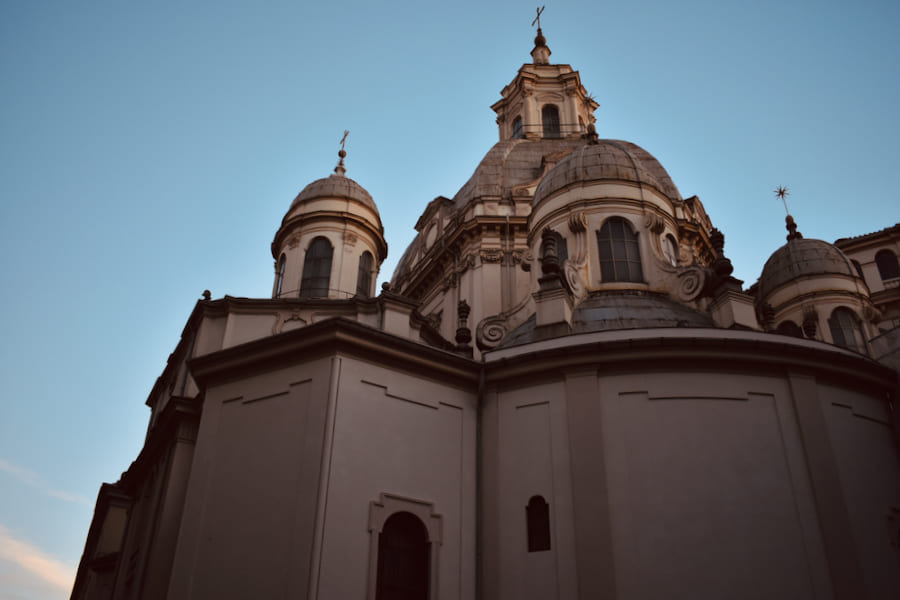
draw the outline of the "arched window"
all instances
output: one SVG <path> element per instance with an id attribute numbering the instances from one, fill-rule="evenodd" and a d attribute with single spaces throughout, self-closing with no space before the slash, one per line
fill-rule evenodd
<path id="1" fill-rule="evenodd" d="M 512 139 L 520 139 L 524 138 L 522 122 L 521 116 L 517 116 L 514 120 L 512 126 Z"/>
<path id="2" fill-rule="evenodd" d="M 898 265 L 898 260 L 896 256 L 891 250 L 883 249 L 876 254 L 875 261 L 882 280 L 885 280 L 900 277 L 900 265 Z"/>
<path id="3" fill-rule="evenodd" d="M 606 282 L 643 282 L 640 254 L 637 238 L 628 223 L 623 218 L 609 218 L 597 234 L 601 272 L 601 281 Z"/>
<path id="4" fill-rule="evenodd" d="M 839 307 L 834 310 L 829 320 L 829 326 L 834 344 L 860 353 L 865 353 L 865 346 L 859 323 L 854 313 L 846 307 Z"/>
<path id="5" fill-rule="evenodd" d="M 427 529 L 419 518 L 411 513 L 403 511 L 395 513 L 388 518 L 379 536 L 376 590 L 376 600 L 427 600 L 429 593 L 429 561 L 430 553 Z"/>
<path id="6" fill-rule="evenodd" d="M 542 109 L 543 138 L 560 138 L 560 124 L 559 113 L 557 107 L 553 105 L 545 105 Z"/>
<path id="7" fill-rule="evenodd" d="M 527 534 L 528 552 L 546 551 L 551 549 L 550 521 L 549 514 L 549 506 L 541 495 L 531 497 L 526 508 Z"/>
<path id="8" fill-rule="evenodd" d="M 316 237 L 310 245 L 306 253 L 300 288 L 300 298 L 319 298 L 328 296 L 333 249 L 329 241 L 323 237 Z"/>
<path id="9" fill-rule="evenodd" d="M 798 338 L 804 338 L 803 333 L 801 329 L 797 324 L 790 320 L 786 320 L 779 324 L 776 330 L 778 333 Z"/>
<path id="10" fill-rule="evenodd" d="M 365 250 L 359 258 L 357 286 L 356 295 L 363 298 L 370 297 L 371 284 L 373 268 L 373 255 L 369 252 Z"/>
<path id="11" fill-rule="evenodd" d="M 286 258 L 284 254 L 281 255 L 276 266 L 276 276 L 273 297 L 275 298 L 279 297 L 282 291 L 285 269 Z"/>

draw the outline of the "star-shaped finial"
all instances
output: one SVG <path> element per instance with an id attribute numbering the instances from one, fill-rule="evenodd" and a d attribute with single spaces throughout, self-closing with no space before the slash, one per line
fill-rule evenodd
<path id="1" fill-rule="evenodd" d="M 774 191 L 775 197 L 781 199 L 784 205 L 786 213 L 789 214 L 786 202 L 786 198 L 789 194 L 787 186 L 778 186 Z"/>

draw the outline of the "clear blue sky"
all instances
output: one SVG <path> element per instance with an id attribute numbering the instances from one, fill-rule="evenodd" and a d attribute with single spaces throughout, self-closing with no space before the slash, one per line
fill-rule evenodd
<path id="1" fill-rule="evenodd" d="M 143 403 L 197 299 L 207 287 L 214 295 L 268 297 L 274 269 L 269 244 L 291 200 L 308 182 L 331 173 L 343 129 L 349 129 L 347 173 L 370 191 L 380 209 L 390 249 L 381 279 L 386 279 L 414 233 L 413 225 L 426 204 L 437 195 L 453 196 L 498 137 L 491 106 L 533 48 L 533 2 L 337 2 L 303 6 L 298 2 L 52 2 L 10 0 L 0 4 L 0 255 L 2 263 L 2 416 L 0 420 L 0 597 L 35 599 L 67 597 L 101 481 L 116 481 L 141 448 L 149 411 Z M 784 242 L 783 209 L 771 192 L 778 184 L 790 187 L 789 204 L 805 236 L 829 240 L 874 231 L 900 221 L 896 178 L 900 163 L 900 3 L 895 1 L 807 2 L 682 1 L 588 2 L 547 2 L 542 22 L 554 62 L 570 63 L 598 102 L 598 134 L 643 145 L 666 167 L 684 197 L 697 194 L 726 238 L 726 252 L 747 287 L 755 281 L 767 256 Z"/>

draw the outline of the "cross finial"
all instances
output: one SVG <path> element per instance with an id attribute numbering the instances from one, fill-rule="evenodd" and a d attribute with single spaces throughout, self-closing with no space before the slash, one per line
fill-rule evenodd
<path id="1" fill-rule="evenodd" d="M 536 23 L 537 25 L 539 32 L 541 27 L 540 22 L 540 17 L 542 13 L 545 9 L 545 6 L 541 6 L 540 8 L 536 8 L 536 12 L 537 14 L 531 25 L 534 26 Z"/>
<path id="2" fill-rule="evenodd" d="M 346 155 L 345 147 L 345 143 L 347 138 L 349 134 L 349 130 L 345 130 L 340 142 L 341 148 L 338 154 L 340 158 L 338 165 L 334 169 L 335 173 L 342 176 L 345 174 L 346 170 L 344 163 L 344 159 Z"/>
<path id="3" fill-rule="evenodd" d="M 788 208 L 786 202 L 786 198 L 789 194 L 787 186 L 778 186 L 773 192 L 775 195 L 775 197 L 781 199 L 784 205 L 785 210 L 787 215 L 789 213 Z"/>

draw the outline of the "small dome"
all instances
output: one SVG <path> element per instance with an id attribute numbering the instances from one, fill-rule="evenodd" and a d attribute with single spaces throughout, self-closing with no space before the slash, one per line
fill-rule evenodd
<path id="1" fill-rule="evenodd" d="M 662 166 L 650 153 L 633 143 L 617 140 L 600 140 L 595 144 L 584 145 L 559 162 L 542 180 L 535 191 L 533 203 L 535 205 L 553 193 L 564 189 L 571 184 L 601 181 L 624 181 L 652 187 L 674 202 L 682 201 L 680 193 L 670 177 Z"/>
<path id="2" fill-rule="evenodd" d="M 823 275 L 836 275 L 858 277 L 853 264 L 836 246 L 824 241 L 815 239 L 795 238 L 776 250 L 766 262 L 759 280 L 758 289 L 758 298 L 764 300 L 775 290 L 783 284 L 800 277 Z"/>
<path id="3" fill-rule="evenodd" d="M 306 186 L 293 201 L 289 210 L 288 215 L 301 203 L 318 198 L 345 198 L 359 202 L 379 214 L 376 205 L 370 194 L 360 185 L 352 179 L 339 174 L 332 174 L 331 176 L 314 181 Z"/>

